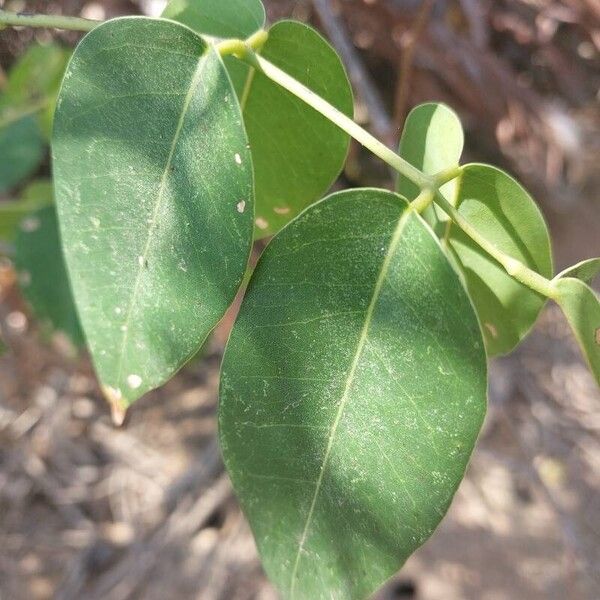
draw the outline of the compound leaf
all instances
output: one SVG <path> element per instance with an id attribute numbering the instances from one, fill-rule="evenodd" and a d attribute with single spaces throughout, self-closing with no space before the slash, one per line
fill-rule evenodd
<path id="1" fill-rule="evenodd" d="M 409 114 L 406 120 L 401 138 L 399 150 L 400 155 L 417 168 L 428 175 L 434 175 L 443 170 L 458 166 L 464 145 L 464 134 L 460 120 L 454 111 L 444 104 L 438 103 L 427 103 L 415 107 Z M 400 174 L 397 184 L 397 191 L 406 198 L 414 199 L 421 190 L 407 178 Z M 429 206 L 422 216 L 434 227 L 438 221 L 446 220 L 445 215 L 435 207 Z M 456 182 L 452 181 L 444 185 L 440 190 L 449 201 L 454 201 Z"/>
<path id="2" fill-rule="evenodd" d="M 254 532 L 266 571 L 287 599 L 317 600 L 365 598 L 397 571 L 409 555 L 429 537 L 445 513 L 462 477 L 484 417 L 486 398 L 486 355 L 476 315 L 459 279 L 427 225 L 397 195 L 381 190 L 355 190 L 336 194 L 306 210 L 275 237 L 258 263 L 228 344 L 222 370 L 219 422 L 222 452 L 235 489 Z"/>
<path id="3" fill-rule="evenodd" d="M 245 123 L 251 145 L 256 179 L 256 237 L 263 237 L 275 233 L 308 205 L 321 197 L 336 179 L 343 167 L 349 143 L 349 137 L 319 113 L 260 73 L 252 71 L 243 99 Z M 268 39 L 261 51 L 261 55 L 285 71 L 349 116 L 353 115 L 353 99 L 351 87 L 343 66 L 337 54 L 324 38 L 308 25 L 292 21 L 280 21 L 270 29 Z"/>
<path id="4" fill-rule="evenodd" d="M 581 280 L 569 277 L 556 280 L 553 285 L 556 291 L 555 299 L 563 311 L 577 339 L 585 357 L 598 384 L 600 385 L 600 300 L 595 292 Z"/>
<path id="5" fill-rule="evenodd" d="M 463 167 L 458 182 L 456 206 L 464 218 L 499 249 L 549 279 L 553 273 L 551 246 L 548 231 L 542 215 L 532 198 L 520 184 L 500 169 L 483 164 L 471 164 Z M 491 258 L 454 225 L 448 225 L 447 240 L 465 277 L 467 287 L 480 319 L 489 356 L 505 354 L 514 348 L 531 328 L 545 302 L 545 298 L 514 280 Z"/>
<path id="6" fill-rule="evenodd" d="M 20 286 L 33 311 L 43 325 L 48 325 L 47 329 L 64 332 L 76 346 L 85 345 L 72 295 L 61 248 L 55 206 L 48 206 L 28 215 L 21 223 L 21 227 L 16 239 L 16 248 L 15 263 L 18 271 Z"/>
<path id="7" fill-rule="evenodd" d="M 68 67 L 57 105 L 53 141 L 53 162 L 57 205 L 66 260 L 81 321 L 99 377 L 118 415 L 139 396 L 165 382 L 195 353 L 231 303 L 242 280 L 251 246 L 253 221 L 253 193 L 252 166 L 240 108 L 220 56 L 190 29 L 173 21 L 132 17 L 107 21 L 88 34 L 79 45 Z"/>
<path id="8" fill-rule="evenodd" d="M 165 9 L 162 16 L 182 23 L 199 33 L 222 38 L 245 38 L 263 27 L 265 22 L 265 11 L 261 0 L 171 0 Z"/>

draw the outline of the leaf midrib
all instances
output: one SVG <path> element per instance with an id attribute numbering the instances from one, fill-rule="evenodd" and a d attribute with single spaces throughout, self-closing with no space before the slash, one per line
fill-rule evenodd
<path id="1" fill-rule="evenodd" d="M 143 272 L 146 264 L 157 222 L 158 215 L 164 199 L 164 194 L 173 159 L 187 113 L 200 79 L 202 75 L 209 56 L 209 51 L 207 47 L 200 56 L 180 113 L 170 150 L 161 179 L 158 193 L 152 215 L 145 246 L 138 263 L 136 278 L 127 311 L 125 319 L 122 325 L 124 327 L 122 341 L 120 346 L 117 370 L 117 375 L 115 382 L 119 391 L 123 394 L 121 390 L 121 380 L 123 372 L 125 350 L 126 350 L 133 311 L 139 291 Z"/>
<path id="2" fill-rule="evenodd" d="M 359 363 L 365 346 L 367 342 L 374 312 L 387 276 L 391 262 L 399 243 L 406 224 L 412 213 L 411 208 L 403 207 L 403 211 L 392 235 L 388 249 L 373 289 L 373 293 L 365 315 L 365 319 L 360 334 L 355 354 L 350 367 L 338 409 L 328 436 L 328 442 L 315 488 L 311 503 L 294 562 L 290 583 L 290 600 L 294 600 L 296 580 L 302 553 L 308 534 L 333 446 L 338 428 L 350 395 Z"/>

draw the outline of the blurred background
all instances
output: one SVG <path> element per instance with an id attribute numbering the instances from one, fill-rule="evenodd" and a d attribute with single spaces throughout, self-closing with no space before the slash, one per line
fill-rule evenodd
<path id="1" fill-rule="evenodd" d="M 277 596 L 263 576 L 249 530 L 239 510 L 218 453 L 215 417 L 219 363 L 233 315 L 224 320 L 203 352 L 165 386 L 136 403 L 124 428 L 113 428 L 87 356 L 78 355 L 65 333 L 50 331 L 43 319 L 35 319 L 21 293 L 10 241 L 0 243 L 0 327 L 10 351 L 0 358 L 0 599 L 276 600 Z M 407 112 L 420 101 L 445 101 L 459 113 L 467 132 L 464 160 L 496 163 L 520 179 L 539 201 L 552 232 L 557 270 L 586 257 L 600 255 L 600 2 L 596 0 L 265 0 L 270 21 L 292 16 L 322 30 L 341 54 L 355 88 L 357 120 L 391 146 L 396 145 Z M 446 519 L 434 535 L 375 598 L 437 600 L 598 600 L 600 596 L 600 395 L 558 310 L 549 305 L 530 336 L 511 356 L 492 362 L 488 416 L 473 461 Z M 33 43 L 54 44 L 52 63 L 36 76 L 40 79 L 64 68 L 65 53 L 82 36 L 78 33 L 25 29 L 0 31 L 0 93 L 9 96 L 9 70 Z M 98 20 L 128 14 L 159 15 L 165 3 L 161 0 L 31 1 L 0 0 L 6 10 L 79 15 Z M 50 171 L 43 121 L 27 178 L 0 190 L 0 203 L 37 202 Z M 337 187 L 367 185 L 392 186 L 389 171 L 355 144 Z M 10 179 L 1 150 L 7 125 L 0 120 L 0 174 Z M 33 230 L 35 223 L 24 219 L 20 228 Z"/>

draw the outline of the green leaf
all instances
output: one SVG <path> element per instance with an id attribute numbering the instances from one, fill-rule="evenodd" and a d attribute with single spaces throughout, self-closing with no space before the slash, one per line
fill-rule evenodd
<path id="1" fill-rule="evenodd" d="M 454 111 L 444 104 L 438 103 L 427 103 L 415 107 L 409 114 L 406 120 L 400 142 L 399 154 L 411 164 L 428 175 L 434 175 L 444 170 L 458 166 L 464 145 L 464 134 L 460 120 Z M 414 199 L 419 193 L 419 188 L 407 178 L 400 174 L 397 184 L 397 191 L 407 198 Z M 438 207 L 429 206 L 423 215 L 430 225 L 435 226 L 436 222 L 448 220 Z M 441 187 L 441 191 L 448 201 L 453 201 L 456 191 L 456 182 L 452 181 Z"/>
<path id="2" fill-rule="evenodd" d="M 15 239 L 20 222 L 30 213 L 52 203 L 53 197 L 52 183 L 48 180 L 38 180 L 29 184 L 23 191 L 19 200 L 4 201 L 0 203 L 0 240 L 7 242 L 11 242 Z"/>
<path id="3" fill-rule="evenodd" d="M 54 108 L 59 88 L 71 51 L 56 44 L 36 45 L 31 45 L 10 71 L 1 103 L 5 107 L 11 106 L 19 110 L 26 110 L 37 106 L 41 108 L 38 115 L 38 121 L 46 139 L 50 138 Z"/>
<path id="4" fill-rule="evenodd" d="M 38 124 L 33 116 L 29 116 L 5 119 L 0 114 L 0 193 L 4 192 L 18 184 L 33 173 L 39 167 L 44 155 L 44 142 Z M 1 125 L 3 119 L 5 124 Z"/>
<path id="5" fill-rule="evenodd" d="M 585 357 L 598 384 L 600 385 L 600 299 L 592 289 L 581 280 L 572 278 L 563 278 L 555 281 L 554 286 L 557 296 L 554 298 L 562 309 L 573 330 Z"/>
<path id="6" fill-rule="evenodd" d="M 482 423 L 486 402 L 486 357 L 477 319 L 462 285 L 429 228 L 397 195 L 381 190 L 355 190 L 336 194 L 306 210 L 271 241 L 258 264 L 227 347 L 222 370 L 219 420 L 222 452 L 235 489 L 254 532 L 266 571 L 286 599 L 337 600 L 365 598 L 397 571 L 410 554 L 429 537 L 445 513 L 461 480 Z"/>
<path id="7" fill-rule="evenodd" d="M 124 407 L 170 378 L 198 349 L 232 302 L 243 277 L 252 242 L 253 212 L 252 164 L 238 103 L 220 56 L 190 29 L 171 21 L 132 17 L 110 20 L 89 33 L 79 45 L 67 70 L 56 111 L 53 143 L 55 188 L 64 249 L 79 313 L 99 378 L 120 417 Z"/>
<path id="8" fill-rule="evenodd" d="M 16 250 L 15 263 L 18 271 L 20 285 L 24 295 L 30 304 L 35 314 L 42 322 L 47 321 L 50 329 L 64 332 L 76 346 L 84 346 L 84 341 L 72 295 L 62 253 L 55 207 L 49 206 L 32 213 L 23 221 L 16 240 Z"/>
<path id="9" fill-rule="evenodd" d="M 256 199 L 256 237 L 263 237 L 275 233 L 308 205 L 322 197 L 338 176 L 344 164 L 350 137 L 319 113 L 260 73 L 253 72 L 244 97 L 244 119 L 251 146 L 255 171 Z M 353 115 L 353 99 L 351 87 L 340 59 L 331 46 L 313 29 L 301 23 L 281 20 L 270 29 L 268 40 L 261 50 L 261 55 L 282 69 L 349 116 Z"/>
<path id="10" fill-rule="evenodd" d="M 263 27 L 265 22 L 265 11 L 261 0 L 171 0 L 165 9 L 162 16 L 182 23 L 199 33 L 222 38 L 246 38 Z"/>
<path id="11" fill-rule="evenodd" d="M 555 279 L 567 278 L 568 277 L 578 279 L 590 285 L 592 282 L 600 272 L 600 258 L 591 258 L 582 261 L 564 270 L 555 277 Z"/>
<path id="12" fill-rule="evenodd" d="M 548 231 L 542 215 L 532 198 L 518 182 L 501 170 L 487 165 L 471 164 L 463 167 L 458 182 L 456 206 L 465 219 L 500 250 L 518 260 L 545 277 L 550 278 L 553 273 L 551 246 Z M 492 356 L 507 353 L 514 348 L 532 327 L 546 299 L 513 279 L 491 258 L 455 226 L 451 224 L 447 231 L 447 238 L 465 278 L 469 293 L 477 311 L 484 334 L 488 354 Z"/>

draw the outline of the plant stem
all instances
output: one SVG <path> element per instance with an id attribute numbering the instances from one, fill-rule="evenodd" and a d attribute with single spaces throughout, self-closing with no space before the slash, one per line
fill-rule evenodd
<path id="1" fill-rule="evenodd" d="M 434 199 L 436 191 L 430 188 L 424 188 L 419 194 L 410 204 L 410 207 L 420 214 L 429 206 Z"/>
<path id="2" fill-rule="evenodd" d="M 444 210 L 456 225 L 481 248 L 501 265 L 510 276 L 529 288 L 548 298 L 552 299 L 556 296 L 554 288 L 551 281 L 530 269 L 526 265 L 497 249 L 495 245 L 490 242 L 477 231 L 438 191 L 434 200 L 437 205 Z"/>
<path id="3" fill-rule="evenodd" d="M 103 22 L 87 19 L 74 17 L 55 15 L 12 13 L 0 9 L 0 25 L 21 26 L 52 28 L 88 32 Z"/>
<path id="4" fill-rule="evenodd" d="M 357 124 L 353 120 L 298 81 L 255 52 L 235 53 L 236 56 L 303 101 L 344 131 L 397 171 L 421 188 L 435 188 L 435 181 L 417 169 Z"/>
<path id="5" fill-rule="evenodd" d="M 352 137 L 398 172 L 406 177 L 421 189 L 419 196 L 410 204 L 417 212 L 421 212 L 433 201 L 444 210 L 455 224 L 481 248 L 501 265 L 511 277 L 547 298 L 554 298 L 556 294 L 550 281 L 532 270 L 522 263 L 499 250 L 490 242 L 476 231 L 462 216 L 439 192 L 439 187 L 460 175 L 461 167 L 454 167 L 441 172 L 432 177 L 425 174 L 401 157 L 339 110 L 298 81 L 257 53 L 269 36 L 266 31 L 260 30 L 246 40 L 233 39 L 220 41 L 215 44 L 218 52 L 223 56 L 230 54 L 234 55 L 306 103 Z M 83 31 L 89 31 L 103 22 L 80 18 L 49 15 L 31 15 L 10 13 L 0 9 L 0 29 L 3 25 L 43 27 Z"/>

